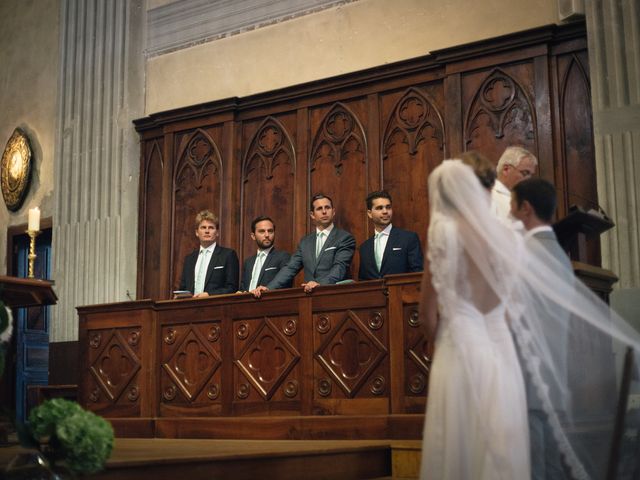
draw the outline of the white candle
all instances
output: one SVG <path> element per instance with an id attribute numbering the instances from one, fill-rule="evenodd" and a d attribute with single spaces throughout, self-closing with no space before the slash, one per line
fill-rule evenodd
<path id="1" fill-rule="evenodd" d="M 28 231 L 39 231 L 40 227 L 40 211 L 38 207 L 34 207 L 36 208 L 29 209 L 28 216 Z"/>

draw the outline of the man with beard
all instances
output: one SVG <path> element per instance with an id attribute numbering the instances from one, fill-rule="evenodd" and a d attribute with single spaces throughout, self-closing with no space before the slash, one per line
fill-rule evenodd
<path id="1" fill-rule="evenodd" d="M 275 235 L 275 226 L 273 220 L 267 216 L 259 216 L 252 221 L 251 226 L 252 231 L 251 237 L 256 243 L 258 249 L 256 254 L 246 259 L 243 266 L 243 270 L 240 288 L 241 291 L 248 291 L 253 290 L 257 287 L 267 285 L 288 262 L 291 256 L 287 252 L 274 249 Z M 290 281 L 284 288 L 288 288 L 292 285 Z"/>

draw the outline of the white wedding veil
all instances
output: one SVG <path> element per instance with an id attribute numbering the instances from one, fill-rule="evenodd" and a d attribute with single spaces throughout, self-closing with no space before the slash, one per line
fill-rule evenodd
<path id="1" fill-rule="evenodd" d="M 506 306 L 506 318 L 516 345 L 527 388 L 535 392 L 562 456 L 568 478 L 605 478 L 612 440 L 620 380 L 622 358 L 628 346 L 640 352 L 640 334 L 635 330 L 579 280 L 572 275 L 562 275 L 566 268 L 544 248 L 525 244 L 521 234 L 513 231 L 498 220 L 489 208 L 489 197 L 470 167 L 457 160 L 445 160 L 429 176 L 430 228 L 443 218 L 454 225 L 449 243 L 444 248 L 455 248 L 469 259 L 502 304 Z M 488 424 L 483 427 L 490 443 L 494 427 Z M 457 265 L 455 261 L 447 264 L 453 271 L 445 273 L 455 278 Z M 444 295 L 455 295 L 466 286 L 459 285 Z M 472 366 L 468 366 L 469 381 L 473 382 Z"/>

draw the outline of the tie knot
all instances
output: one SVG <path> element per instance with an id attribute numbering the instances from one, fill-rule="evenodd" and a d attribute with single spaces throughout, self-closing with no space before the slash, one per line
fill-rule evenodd
<path id="1" fill-rule="evenodd" d="M 266 252 L 265 251 L 261 251 L 258 253 L 258 257 L 262 258 L 262 257 L 266 256 Z"/>

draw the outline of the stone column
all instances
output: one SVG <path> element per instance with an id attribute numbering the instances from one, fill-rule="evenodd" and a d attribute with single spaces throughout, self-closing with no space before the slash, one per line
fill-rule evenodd
<path id="1" fill-rule="evenodd" d="M 142 0 L 62 0 L 61 5 L 60 74 L 54 182 L 55 204 L 53 243 L 53 276 L 60 303 L 54 308 L 50 338 L 52 342 L 74 340 L 79 336 L 76 306 L 126 300 L 128 291 L 135 298 L 136 273 L 139 155 L 139 140 L 131 122 L 144 114 L 144 61 L 142 51 L 145 13 Z"/>
<path id="2" fill-rule="evenodd" d="M 611 298 L 612 306 L 630 321 L 640 326 L 640 0 L 585 0 L 584 5 L 587 27 L 590 69 L 599 202 L 604 210 L 615 221 L 616 227 L 602 236 L 602 254 L 603 266 L 613 271 L 620 279 Z"/>

